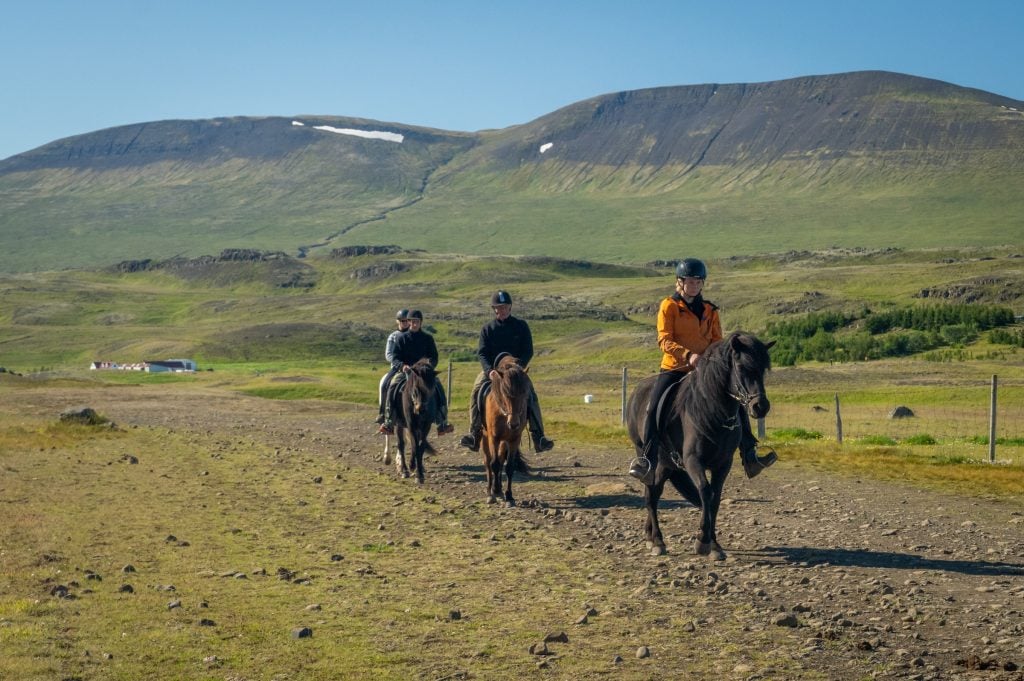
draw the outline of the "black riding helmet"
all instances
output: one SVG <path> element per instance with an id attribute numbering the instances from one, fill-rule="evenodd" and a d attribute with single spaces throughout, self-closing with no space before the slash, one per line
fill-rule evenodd
<path id="1" fill-rule="evenodd" d="M 703 280 L 707 278 L 707 271 L 704 262 L 698 259 L 692 258 L 687 258 L 678 264 L 676 270 L 676 278 L 698 278 Z"/>
<path id="2" fill-rule="evenodd" d="M 422 321 L 424 316 L 420 310 L 413 310 L 408 313 L 408 319 L 416 319 Z"/>
<path id="3" fill-rule="evenodd" d="M 408 320 L 409 316 L 409 309 L 403 308 L 396 313 L 396 321 L 404 321 Z"/>
<path id="4" fill-rule="evenodd" d="M 509 293 L 503 290 L 499 290 L 493 294 L 491 298 L 491 306 L 504 305 L 512 305 L 512 299 Z"/>

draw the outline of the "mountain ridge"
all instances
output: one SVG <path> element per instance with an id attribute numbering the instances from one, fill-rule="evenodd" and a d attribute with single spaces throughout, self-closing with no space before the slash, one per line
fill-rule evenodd
<path id="1" fill-rule="evenodd" d="M 1000 228 L 1012 243 L 1024 239 L 1024 204 L 1012 189 L 1024 178 L 1024 103 L 999 95 L 914 76 L 873 70 L 754 83 L 683 85 L 609 93 L 573 103 L 534 120 L 499 130 L 457 132 L 343 116 L 245 117 L 139 123 L 66 138 L 0 161 L 0 268 L 13 270 L 104 265 L 120 260 L 218 252 L 226 248 L 257 248 L 302 253 L 361 243 L 392 243 L 438 251 L 566 256 L 640 262 L 661 256 L 661 233 L 684 223 L 701 235 L 693 246 L 711 254 L 752 253 L 777 244 L 779 250 L 828 245 L 877 246 L 901 231 L 902 246 L 951 245 L 953 225 L 970 224 L 962 242 L 999 243 Z M 337 133 L 345 128 L 402 137 L 401 142 Z M 49 242 L 68 241 L 58 264 Z M 625 231 L 636 242 L 621 248 Z"/>

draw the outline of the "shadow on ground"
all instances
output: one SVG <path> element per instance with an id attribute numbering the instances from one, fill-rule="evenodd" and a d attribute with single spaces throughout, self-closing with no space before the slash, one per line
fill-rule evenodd
<path id="1" fill-rule="evenodd" d="M 920 570 L 937 570 L 968 575 L 997 576 L 1024 576 L 1024 564 L 997 562 L 939 559 L 903 553 L 879 552 L 863 549 L 792 547 L 767 547 L 758 551 L 744 552 L 752 558 L 778 559 L 790 563 L 805 563 L 809 566 L 827 565 L 873 568 L 890 568 Z"/>

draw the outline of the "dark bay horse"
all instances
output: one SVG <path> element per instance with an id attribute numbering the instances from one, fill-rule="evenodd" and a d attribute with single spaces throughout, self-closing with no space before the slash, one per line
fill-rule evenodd
<path id="1" fill-rule="evenodd" d="M 769 412 L 770 404 L 764 389 L 764 374 L 770 367 L 769 349 L 775 342 L 765 344 L 751 334 L 737 332 L 707 348 L 697 369 L 686 376 L 661 410 L 659 428 L 660 445 L 654 485 L 645 485 L 645 502 L 647 513 L 644 528 L 646 540 L 654 555 L 665 553 L 665 545 L 658 521 L 657 506 L 667 480 L 684 498 L 701 509 L 701 520 L 695 550 L 698 555 L 711 555 L 719 561 L 726 557 L 716 538 L 716 522 L 724 483 L 729 473 L 740 440 L 739 409 L 746 408 L 752 417 L 761 418 Z M 638 456 L 642 456 L 646 408 L 654 377 L 640 381 L 627 404 L 627 427 Z"/>
<path id="2" fill-rule="evenodd" d="M 402 478 L 410 478 L 410 469 L 416 472 L 417 482 L 422 485 L 424 481 L 423 456 L 426 451 L 434 452 L 433 448 L 426 439 L 435 420 L 438 407 L 435 386 L 436 372 L 429 360 L 424 357 L 414 364 L 405 374 L 405 381 L 394 397 L 391 412 L 397 435 L 397 450 L 396 467 Z M 405 453 L 406 431 L 412 446 L 408 462 Z"/>
<path id="3" fill-rule="evenodd" d="M 520 449 L 522 433 L 527 424 L 527 408 L 532 387 L 526 371 L 513 356 L 503 354 L 489 374 L 490 389 L 484 400 L 482 442 L 488 489 L 488 503 L 495 503 L 498 497 L 503 496 L 507 506 L 511 507 L 516 504 L 512 494 L 512 478 L 515 471 L 527 472 L 529 469 Z M 507 479 L 503 494 L 502 490 L 502 474 L 503 468 Z"/>

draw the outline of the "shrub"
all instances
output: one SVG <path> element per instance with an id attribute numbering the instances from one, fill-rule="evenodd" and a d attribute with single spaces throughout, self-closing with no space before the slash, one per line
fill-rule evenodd
<path id="1" fill-rule="evenodd" d="M 903 439 L 903 444 L 916 445 L 934 445 L 938 443 L 930 434 L 918 434 Z"/>
<path id="2" fill-rule="evenodd" d="M 822 433 L 815 431 L 809 431 L 802 428 L 780 428 L 771 432 L 774 439 L 787 440 L 817 440 L 822 438 Z"/>
<path id="3" fill-rule="evenodd" d="M 890 437 L 879 435 L 872 435 L 857 439 L 857 442 L 864 445 L 887 446 L 894 446 L 898 444 L 897 441 Z"/>

